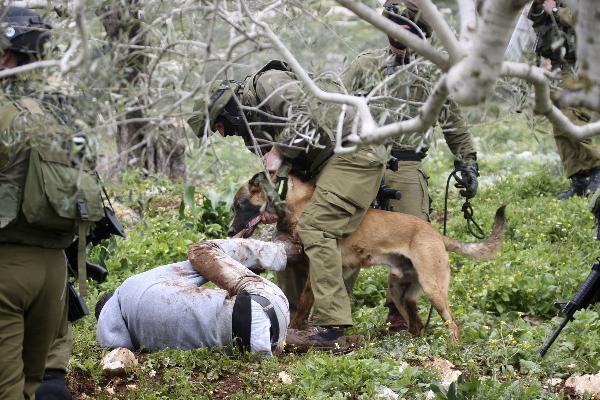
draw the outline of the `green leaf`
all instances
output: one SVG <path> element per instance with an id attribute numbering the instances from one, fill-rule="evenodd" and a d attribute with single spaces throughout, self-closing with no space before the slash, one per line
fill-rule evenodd
<path id="1" fill-rule="evenodd" d="M 184 189 L 184 198 L 185 204 L 189 207 L 192 212 L 193 215 L 196 215 L 195 191 L 195 187 L 192 185 L 186 185 Z"/>
<path id="2" fill-rule="evenodd" d="M 182 220 L 186 219 L 185 218 L 185 203 L 184 199 L 182 199 L 179 205 L 178 210 L 179 219 Z"/>
<path id="3" fill-rule="evenodd" d="M 446 400 L 448 399 L 447 394 L 444 392 L 443 387 L 440 383 L 433 383 L 429 386 L 432 391 L 436 396 L 436 398 L 440 398 Z"/>

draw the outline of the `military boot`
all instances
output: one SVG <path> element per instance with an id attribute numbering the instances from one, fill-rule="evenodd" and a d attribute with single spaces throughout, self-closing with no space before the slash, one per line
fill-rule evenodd
<path id="1" fill-rule="evenodd" d="M 305 330 L 298 330 L 288 329 L 288 332 L 286 340 L 286 348 L 291 347 L 290 351 L 305 351 L 311 348 L 319 350 L 342 350 L 347 346 L 346 341 L 346 336 L 344 336 L 344 328 L 336 326 L 312 326 Z"/>
<path id="2" fill-rule="evenodd" d="M 35 400 L 71 400 L 72 398 L 66 383 L 66 375 L 65 371 L 57 369 L 46 369 L 42 381 L 35 394 Z"/>
<path id="3" fill-rule="evenodd" d="M 564 200 L 576 195 L 577 196 L 583 196 L 588 186 L 588 179 L 587 174 L 583 173 L 577 173 L 570 177 L 571 183 L 570 187 L 565 191 L 556 196 L 556 200 Z"/>
<path id="4" fill-rule="evenodd" d="M 589 174 L 587 189 L 588 190 L 590 194 L 594 194 L 600 187 L 600 166 L 592 169 Z"/>

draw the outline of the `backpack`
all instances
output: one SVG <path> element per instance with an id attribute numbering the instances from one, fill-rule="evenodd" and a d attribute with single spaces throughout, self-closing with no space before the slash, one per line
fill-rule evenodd
<path id="1" fill-rule="evenodd" d="M 304 180 L 309 180 L 316 177 L 326 162 L 334 154 L 335 140 L 335 135 L 331 130 L 326 127 L 320 127 L 321 133 L 319 137 L 318 147 L 312 146 L 308 148 L 308 151 L 302 152 L 293 159 L 287 160 L 290 165 L 290 173 L 299 177 Z M 246 83 L 243 90 L 244 105 L 254 107 L 260 104 L 264 100 L 259 98 L 256 87 L 257 80 L 265 73 L 269 71 L 275 70 L 287 72 L 297 79 L 295 74 L 286 62 L 279 60 L 271 60 L 254 74 L 246 78 Z M 257 112 L 251 112 L 247 114 L 249 120 L 263 122 L 267 123 L 272 122 L 267 115 Z M 269 140 L 273 140 L 275 133 L 273 126 L 266 125 L 261 129 L 264 131 L 262 139 Z"/>

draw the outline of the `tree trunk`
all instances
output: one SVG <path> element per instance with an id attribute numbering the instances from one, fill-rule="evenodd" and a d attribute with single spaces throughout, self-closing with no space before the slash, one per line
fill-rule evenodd
<path id="1" fill-rule="evenodd" d="M 118 125 L 117 132 L 117 149 L 119 156 L 117 168 L 120 173 L 127 169 L 133 168 L 144 170 L 147 174 L 163 173 L 173 180 L 185 178 L 185 144 L 183 140 L 184 136 L 179 129 L 173 129 L 166 132 L 143 120 L 145 116 L 144 109 L 148 99 L 147 94 L 142 91 L 146 89 L 147 70 L 149 59 L 144 52 L 138 48 L 129 47 L 121 51 L 115 45 L 114 50 L 118 56 L 118 71 L 123 71 L 123 75 L 118 77 L 119 81 L 118 92 L 127 100 L 125 116 L 126 122 Z M 147 46 L 147 40 L 140 17 L 140 4 L 138 0 L 127 0 L 126 3 L 120 2 L 110 2 L 98 12 L 109 39 L 115 43 L 125 43 L 136 46 Z"/>

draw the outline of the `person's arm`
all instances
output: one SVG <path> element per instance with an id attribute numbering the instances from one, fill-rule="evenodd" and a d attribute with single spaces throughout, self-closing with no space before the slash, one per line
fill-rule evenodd
<path id="1" fill-rule="evenodd" d="M 448 100 L 442 109 L 439 116 L 439 121 L 447 144 L 455 157 L 454 167 L 461 172 L 460 189 L 460 194 L 467 199 L 475 196 L 477 192 L 478 186 L 479 168 L 477 162 L 477 157 L 471 134 L 468 131 L 467 125 L 459 110 L 458 105 L 451 100 Z"/>
<path id="2" fill-rule="evenodd" d="M 566 7 L 554 0 L 534 0 L 528 13 L 528 17 L 533 23 L 534 30 L 535 29 L 540 26 L 548 23 L 552 23 L 551 14 L 558 23 L 565 26 L 574 27 L 575 25 L 575 16 L 574 12 L 570 7 Z M 555 12 L 552 10 L 558 10 Z"/>
<path id="3" fill-rule="evenodd" d="M 558 23 L 562 25 L 571 27 L 575 27 L 575 22 L 576 20 L 575 15 L 572 9 L 568 7 L 558 7 L 557 6 L 558 10 L 555 14 L 555 18 Z"/>
<path id="4" fill-rule="evenodd" d="M 209 241 L 215 244 L 228 256 L 241 263 L 247 268 L 253 270 L 269 270 L 280 271 L 286 268 L 288 250 L 286 251 L 287 242 L 269 242 L 253 239 L 248 239 L 236 238 L 234 239 L 216 239 Z"/>
<path id="5" fill-rule="evenodd" d="M 188 251 L 188 259 L 196 271 L 222 289 L 226 290 L 230 296 L 235 296 L 245 289 L 245 287 L 250 286 L 257 282 L 262 282 L 262 278 L 251 271 L 247 268 L 280 270 L 285 268 L 286 260 L 286 251 L 284 243 L 274 243 L 248 239 L 225 239 L 219 240 L 206 241 L 192 245 Z"/>
<path id="6" fill-rule="evenodd" d="M 438 119 L 446 142 L 452 153 L 457 159 L 465 161 L 476 161 L 476 152 L 471 135 L 468 130 L 467 124 L 463 117 L 457 104 L 451 100 L 447 100 L 440 112 Z"/>
<path id="7" fill-rule="evenodd" d="M 381 79 L 385 78 L 385 76 L 381 76 L 377 56 L 369 53 L 363 53 L 353 60 L 348 68 L 342 73 L 340 77 L 345 88 L 349 94 L 361 96 L 366 96 L 370 91 Z"/>

